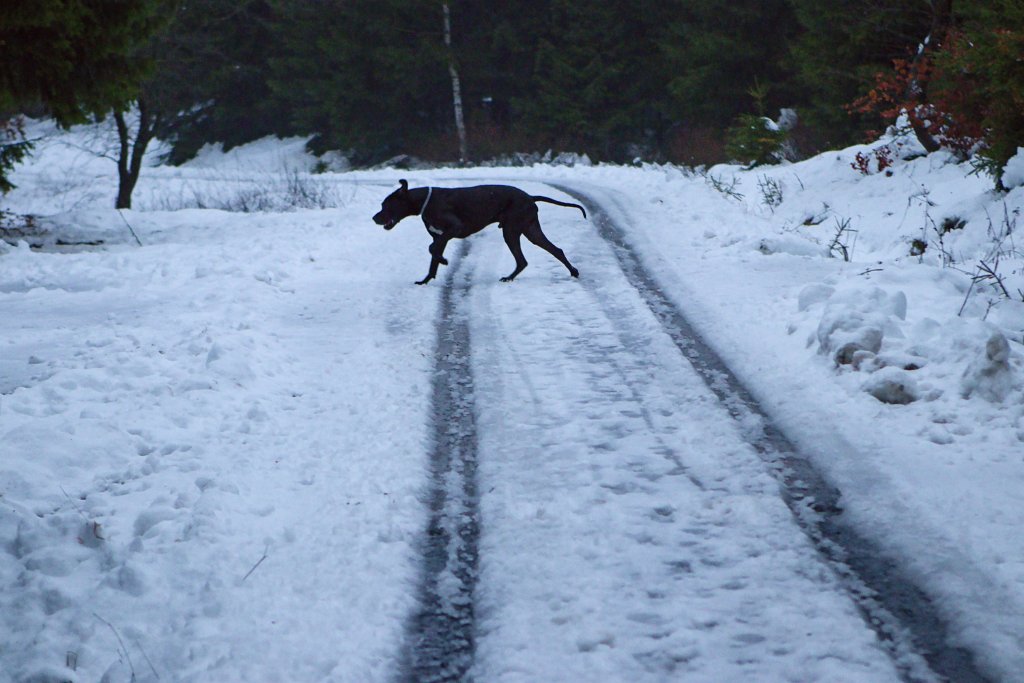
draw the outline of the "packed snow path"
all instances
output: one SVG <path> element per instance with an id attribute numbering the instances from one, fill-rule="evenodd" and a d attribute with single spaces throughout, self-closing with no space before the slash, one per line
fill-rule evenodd
<path id="1" fill-rule="evenodd" d="M 945 647 L 943 627 L 923 595 L 868 543 L 836 521 L 838 493 L 830 489 L 765 418 L 760 408 L 655 286 L 606 213 L 588 200 L 598 231 L 607 243 L 576 234 L 571 252 L 589 265 L 581 287 L 549 270 L 543 282 L 517 283 L 523 289 L 546 288 L 536 295 L 496 284 L 457 256 L 442 299 L 434 418 L 452 422 L 436 431 L 439 444 L 450 444 L 449 470 L 435 471 L 439 496 L 451 507 L 430 525 L 427 555 L 432 585 L 446 585 L 456 599 L 438 615 L 436 586 L 421 597 L 429 621 L 417 616 L 412 641 L 439 659 L 418 680 L 461 680 L 467 675 L 483 680 L 676 680 L 938 680 L 919 652 L 942 674 L 961 680 L 980 680 L 968 653 Z M 473 263 L 494 274 L 502 250 L 483 241 Z M 472 470 L 479 466 L 480 485 L 467 479 L 467 441 L 472 441 Z M 482 491 L 482 539 L 477 540 L 476 486 Z M 479 651 L 473 661 L 473 612 L 479 613 Z M 475 398 L 480 430 L 466 416 L 466 401 Z M 476 605 L 465 603 L 473 592 L 478 561 L 482 571 Z M 447 647 L 437 637 L 457 623 Z M 472 373 L 463 365 L 472 336 Z M 469 394 L 453 396 L 451 388 L 466 387 Z M 772 468 L 783 482 L 781 495 Z M 441 539 L 440 553 L 429 542 Z"/>

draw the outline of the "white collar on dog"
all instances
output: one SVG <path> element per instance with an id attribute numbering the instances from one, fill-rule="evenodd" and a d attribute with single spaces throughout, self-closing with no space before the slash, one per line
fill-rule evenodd
<path id="1" fill-rule="evenodd" d="M 428 186 L 428 193 L 426 198 L 424 202 L 418 215 L 422 216 L 426 209 L 431 197 L 432 193 L 432 186 Z"/>

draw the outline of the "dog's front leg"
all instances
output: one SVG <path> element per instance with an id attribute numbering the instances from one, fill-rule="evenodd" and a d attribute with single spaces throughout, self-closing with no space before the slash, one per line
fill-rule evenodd
<path id="1" fill-rule="evenodd" d="M 425 284 L 436 277 L 437 271 L 439 266 L 443 261 L 447 266 L 447 260 L 444 258 L 443 253 L 449 239 L 442 235 L 435 238 L 430 248 L 430 251 L 432 256 L 428 274 L 424 279 L 416 282 L 416 284 L 421 285 Z"/>
<path id="2" fill-rule="evenodd" d="M 428 251 L 432 256 L 435 252 L 438 242 L 436 237 L 433 242 L 428 246 Z M 440 259 L 440 264 L 445 266 L 449 265 L 448 260 L 442 256 Z"/>

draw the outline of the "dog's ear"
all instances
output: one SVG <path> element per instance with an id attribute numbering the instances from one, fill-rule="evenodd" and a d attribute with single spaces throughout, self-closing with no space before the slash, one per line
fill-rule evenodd
<path id="1" fill-rule="evenodd" d="M 400 179 L 399 182 L 401 187 L 401 191 L 404 193 L 408 192 L 408 184 L 407 180 L 403 179 Z"/>

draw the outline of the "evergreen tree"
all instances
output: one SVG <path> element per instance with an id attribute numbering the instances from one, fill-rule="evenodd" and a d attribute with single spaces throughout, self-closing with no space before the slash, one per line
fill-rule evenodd
<path id="1" fill-rule="evenodd" d="M 67 125 L 84 121 L 89 114 L 105 112 L 112 105 L 131 101 L 148 65 L 133 53 L 133 48 L 147 39 L 161 21 L 157 5 L 149 1 L 127 2 L 120 0 L 6 0 L 0 16 L 0 92 L 15 102 L 25 105 L 42 104 L 60 124 Z"/>
<path id="2" fill-rule="evenodd" d="M 793 104 L 795 97 L 791 73 L 784 64 L 789 44 L 799 28 L 787 0 L 666 0 L 672 14 L 661 46 L 672 75 L 668 84 L 675 112 L 685 121 L 724 127 L 741 113 L 750 113 L 754 105 L 748 91 L 756 84 L 769 87 L 765 105 L 768 115 L 780 107 Z"/>
<path id="3" fill-rule="evenodd" d="M 7 119 L 0 117 L 0 194 L 5 194 L 15 187 L 7 178 L 13 169 L 32 148 L 31 141 L 26 141 L 22 117 L 14 117 Z M 0 218 L 4 213 L 0 211 Z"/>
<path id="4" fill-rule="evenodd" d="M 865 128 L 878 128 L 879 120 L 873 117 L 866 120 L 848 114 L 845 108 L 870 88 L 878 72 L 892 68 L 893 60 L 912 58 L 921 42 L 928 36 L 933 20 L 932 3 L 916 0 L 845 0 L 841 2 L 820 2 L 816 0 L 789 0 L 803 30 L 792 45 L 793 66 L 797 70 L 805 119 L 821 131 L 820 143 L 826 146 L 839 146 L 859 141 Z"/>
<path id="5" fill-rule="evenodd" d="M 520 100 L 527 125 L 542 133 L 549 143 L 564 148 L 583 151 L 600 159 L 627 160 L 656 146 L 665 121 L 665 68 L 656 47 L 660 29 L 657 2 L 618 0 L 600 3 L 580 3 L 573 0 L 553 0 L 545 32 L 538 46 L 533 79 L 535 91 L 532 97 Z"/>
<path id="6" fill-rule="evenodd" d="M 273 3 L 278 16 L 276 27 L 282 56 L 271 60 L 270 87 L 277 98 L 289 104 L 293 126 L 298 132 L 312 134 L 312 150 L 340 149 L 352 154 L 355 162 L 375 161 L 408 149 L 409 145 L 451 134 L 452 105 L 447 56 L 443 40 L 442 5 L 434 0 L 321 0 L 304 4 L 277 0 Z M 440 153 L 453 158 L 454 145 L 448 144 Z"/>
<path id="7" fill-rule="evenodd" d="M 162 21 L 155 1 L 125 2 L 121 0 L 6 0 L 0 16 L 0 103 L 5 111 L 42 105 L 59 124 L 66 126 L 85 121 L 90 114 L 102 114 L 114 106 L 122 106 L 134 98 L 148 65 L 133 49 L 149 37 Z M 29 148 L 14 120 L 3 117 L 4 140 L 0 156 L 0 188 L 6 191 L 11 186 L 5 175 Z"/>
<path id="8" fill-rule="evenodd" d="M 949 99 L 954 115 L 979 122 L 985 138 L 979 154 L 981 168 L 995 179 L 997 188 L 1002 189 L 1002 175 L 1006 163 L 1024 144 L 1024 5 L 1015 0 L 962 0 L 957 5 L 961 12 L 962 30 L 955 34 L 948 47 L 937 59 L 939 67 L 952 76 L 949 82 L 941 84 L 950 92 L 959 95 Z"/>
<path id="9" fill-rule="evenodd" d="M 271 8 L 267 0 L 192 0 L 178 8 L 174 25 L 157 48 L 161 61 L 161 89 L 176 91 L 178 111 L 163 121 L 157 135 L 172 144 L 170 162 L 180 163 L 190 158 L 207 142 L 222 142 L 225 149 L 272 134 L 282 135 L 288 133 L 287 106 L 272 96 L 268 82 L 270 74 L 269 57 L 278 51 L 278 39 L 273 30 Z"/>

